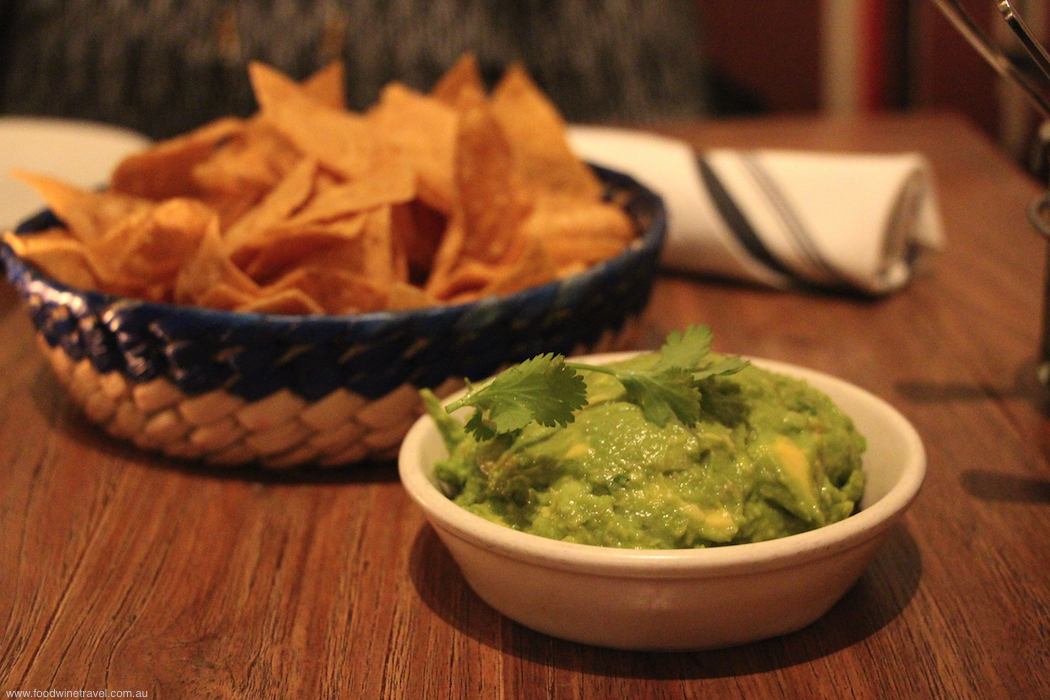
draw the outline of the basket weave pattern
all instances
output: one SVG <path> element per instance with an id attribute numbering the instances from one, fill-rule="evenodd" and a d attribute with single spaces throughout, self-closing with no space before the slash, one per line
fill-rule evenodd
<path id="1" fill-rule="evenodd" d="M 46 277 L 17 257 L 6 244 L 1 250 L 8 278 L 18 291 L 37 330 L 38 343 L 73 400 L 87 418 L 115 436 L 148 450 L 216 465 L 256 464 L 275 469 L 308 465 L 324 467 L 394 457 L 406 430 L 423 411 L 417 390 L 426 387 L 443 396 L 461 387 L 463 379 L 477 380 L 543 352 L 570 354 L 619 350 L 631 344 L 637 320 L 647 303 L 667 222 L 660 199 L 624 175 L 598 171 L 644 230 L 633 246 L 619 256 L 563 280 L 513 294 L 457 306 L 345 316 L 270 316 L 152 303 L 70 288 Z M 47 211 L 21 225 L 20 233 L 55 225 L 55 218 Z"/>
<path id="2" fill-rule="evenodd" d="M 269 469 L 288 469 L 310 464 L 320 467 L 336 467 L 369 459 L 393 459 L 408 428 L 425 411 L 417 388 L 407 383 L 374 401 L 340 386 L 321 400 L 309 402 L 285 388 L 253 403 L 220 389 L 189 397 L 164 377 L 133 385 L 119 370 L 101 374 L 87 357 L 74 362 L 62 347 L 51 347 L 41 334 L 37 339 L 55 374 L 87 418 L 113 436 L 133 443 L 140 448 L 177 458 L 203 461 L 214 466 L 237 466 L 253 462 Z M 618 334 L 610 334 L 593 348 L 580 348 L 578 353 L 614 351 L 627 346 L 634 333 L 629 326 Z M 450 378 L 432 390 L 441 398 L 463 387 L 464 381 Z"/>

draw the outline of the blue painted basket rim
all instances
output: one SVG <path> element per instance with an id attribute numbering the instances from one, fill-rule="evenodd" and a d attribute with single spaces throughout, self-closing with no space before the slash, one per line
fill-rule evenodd
<path id="1" fill-rule="evenodd" d="M 645 198 L 651 219 L 628 248 L 617 255 L 564 278 L 506 295 L 487 297 L 474 301 L 399 311 L 382 311 L 337 315 L 332 314 L 288 315 L 224 310 L 144 300 L 70 286 L 45 274 L 35 266 L 19 257 L 4 239 L 0 239 L 0 254 L 8 281 L 17 285 L 20 278 L 25 277 L 53 288 L 83 298 L 89 306 L 98 307 L 119 305 L 175 313 L 192 313 L 204 320 L 235 324 L 262 324 L 276 328 L 349 323 L 369 325 L 428 318 L 460 313 L 465 309 L 491 303 L 524 301 L 533 297 L 541 297 L 577 280 L 582 281 L 601 275 L 643 251 L 657 251 L 663 245 L 667 228 L 667 214 L 665 204 L 659 195 L 627 174 L 592 164 L 604 184 L 611 189 L 628 190 L 636 194 L 635 201 Z M 19 224 L 14 233 L 33 233 L 62 224 L 50 209 L 44 209 Z"/>

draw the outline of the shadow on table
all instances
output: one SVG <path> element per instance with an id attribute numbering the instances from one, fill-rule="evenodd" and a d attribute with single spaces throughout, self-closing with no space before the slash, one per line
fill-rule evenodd
<path id="1" fill-rule="evenodd" d="M 410 577 L 421 599 L 431 610 L 458 631 L 486 645 L 538 664 L 598 675 L 658 679 L 714 678 L 758 673 L 812 661 L 862 641 L 892 622 L 907 606 L 918 587 L 922 571 L 921 555 L 915 542 L 903 523 L 892 528 L 878 555 L 855 586 L 822 618 L 803 630 L 774 639 L 726 649 L 698 652 L 631 652 L 603 649 L 556 639 L 528 629 L 498 614 L 472 592 L 451 556 L 431 526 L 421 529 L 413 544 L 410 562 Z"/>
<path id="2" fill-rule="evenodd" d="M 917 404 L 932 404 L 971 401 L 1020 399 L 1031 403 L 1044 413 L 1050 415 L 1050 394 L 1039 380 L 1035 360 L 1021 364 L 1015 374 L 1013 385 L 998 385 L 956 382 L 939 383 L 925 382 L 902 382 L 896 387 L 905 398 Z M 1050 481 L 1021 475 L 974 469 L 963 472 L 959 477 L 961 485 L 971 496 L 986 501 L 1022 503 L 1050 503 Z M 1044 441 L 1042 447 L 1043 454 L 1050 454 L 1050 442 Z"/>
<path id="3" fill-rule="evenodd" d="M 1037 376 L 1036 362 L 1032 360 L 1022 364 L 1016 372 L 1011 384 L 994 384 L 983 382 L 950 381 L 940 382 L 917 380 L 909 380 L 898 382 L 896 389 L 905 399 L 920 404 L 933 404 L 990 399 L 996 400 L 1023 399 L 1044 406 L 1046 401 L 1046 393 Z"/>
<path id="4" fill-rule="evenodd" d="M 1000 473 L 982 470 L 970 470 L 960 474 L 960 480 L 963 487 L 971 496 L 986 501 L 1021 503 L 1050 503 L 1050 481 L 1026 476 Z"/>

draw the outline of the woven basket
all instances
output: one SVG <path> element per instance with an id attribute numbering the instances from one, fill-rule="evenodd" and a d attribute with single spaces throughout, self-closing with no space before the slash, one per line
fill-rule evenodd
<path id="1" fill-rule="evenodd" d="M 417 390 L 426 386 L 442 396 L 462 386 L 464 378 L 478 380 L 542 352 L 573 354 L 620 349 L 630 344 L 636 320 L 647 304 L 666 227 L 666 213 L 659 197 L 627 176 L 598 168 L 611 196 L 622 202 L 643 233 L 625 252 L 576 275 L 518 293 L 455 306 L 342 316 L 285 316 L 231 312 L 148 302 L 70 288 L 47 277 L 15 255 L 6 243 L 0 250 L 8 280 L 15 286 L 35 326 L 39 343 L 56 374 L 85 416 L 114 436 L 147 450 L 213 465 L 255 465 L 272 469 L 330 467 L 394 457 L 405 432 L 423 410 Z M 24 234 L 60 224 L 49 211 L 24 222 L 17 231 Z"/>

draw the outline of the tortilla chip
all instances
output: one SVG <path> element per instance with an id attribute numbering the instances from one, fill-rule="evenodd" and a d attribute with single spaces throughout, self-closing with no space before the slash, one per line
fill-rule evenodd
<path id="1" fill-rule="evenodd" d="M 206 124 L 186 134 L 160 142 L 141 152 L 127 156 L 117 166 L 110 177 L 110 189 L 114 191 L 155 200 L 173 197 L 191 197 L 199 194 L 196 181 L 193 176 L 194 167 L 211 156 L 220 144 L 246 128 L 246 120 L 228 117 Z"/>
<path id="2" fill-rule="evenodd" d="M 633 222 L 622 208 L 600 201 L 584 202 L 571 198 L 545 196 L 538 198 L 536 207 L 523 225 L 523 233 L 543 242 L 556 265 L 577 270 L 580 264 L 588 266 L 619 254 L 635 239 L 637 232 Z"/>
<path id="3" fill-rule="evenodd" d="M 495 284 L 498 278 L 504 271 L 497 266 L 491 265 L 475 260 L 467 260 L 461 262 L 455 269 L 440 278 L 436 278 L 427 287 L 425 291 L 434 297 L 446 303 L 457 304 L 475 300 L 481 297 L 483 290 Z"/>
<path id="4" fill-rule="evenodd" d="M 128 218 L 150 210 L 155 206 L 152 201 L 112 191 L 91 191 L 78 188 L 49 177 L 14 169 L 12 175 L 34 188 L 59 220 L 65 224 L 71 235 L 86 243 L 101 239 L 110 228 Z"/>
<path id="5" fill-rule="evenodd" d="M 282 315 L 308 315 L 324 313 L 324 309 L 308 295 L 296 288 L 278 290 L 237 307 L 233 310 L 242 312 Z"/>
<path id="6" fill-rule="evenodd" d="M 486 89 L 478 67 L 476 56 L 470 52 L 462 56 L 439 80 L 432 89 L 430 95 L 435 99 L 451 107 L 456 107 L 462 94 L 469 93 L 485 94 Z"/>
<path id="7" fill-rule="evenodd" d="M 312 267 L 329 266 L 357 270 L 362 269 L 363 247 L 359 240 L 365 227 L 364 217 L 358 216 L 350 225 L 352 236 L 334 227 L 319 226 L 315 228 L 299 229 L 281 233 L 275 231 L 267 244 L 255 249 L 245 248 L 239 249 L 233 259 L 247 275 L 261 285 L 268 285 L 299 267 Z"/>
<path id="8" fill-rule="evenodd" d="M 451 281 L 461 260 L 463 247 L 465 239 L 465 232 L 461 212 L 449 220 L 444 234 L 434 254 L 430 273 L 424 285 L 425 292 L 438 300 L 447 301 L 450 297 L 450 290 L 455 288 Z"/>
<path id="9" fill-rule="evenodd" d="M 393 153 L 418 175 L 421 199 L 429 205 L 446 213 L 451 212 L 454 201 L 454 154 L 456 143 L 457 113 L 454 109 L 434 98 L 421 94 L 395 82 L 387 85 L 382 91 L 379 103 L 365 115 L 383 142 L 391 147 Z"/>
<path id="10" fill-rule="evenodd" d="M 558 269 L 541 240 L 526 236 L 522 241 L 521 249 L 512 262 L 504 267 L 492 282 L 481 290 L 482 295 L 498 295 L 512 293 L 551 282 L 558 278 Z"/>
<path id="11" fill-rule="evenodd" d="M 267 193 L 257 205 L 243 215 L 223 233 L 223 246 L 231 255 L 243 247 L 259 246 L 269 230 L 280 225 L 293 216 L 313 194 L 318 178 L 317 162 L 312 159 L 302 159 L 276 186 Z"/>
<path id="12" fill-rule="evenodd" d="M 380 151 L 372 126 L 360 115 L 326 106 L 312 98 L 301 86 L 277 71 L 261 63 L 253 62 L 249 67 L 250 78 L 261 109 L 261 115 L 290 140 L 301 152 L 350 180 L 366 176 L 379 159 Z"/>
<path id="13" fill-rule="evenodd" d="M 464 97 L 460 104 L 460 118 L 457 141 L 457 182 L 460 192 L 460 208 L 463 213 L 464 238 L 461 255 L 489 263 L 498 263 L 513 246 L 519 235 L 521 226 L 533 209 L 535 194 L 526 184 L 515 163 L 507 138 L 486 101 L 476 95 Z"/>
<path id="14" fill-rule="evenodd" d="M 261 290 L 255 282 L 231 261 L 215 228 L 209 227 L 205 231 L 194 255 L 180 268 L 174 282 L 173 301 L 177 303 L 227 309 L 234 308 L 260 296 Z M 212 290 L 221 289 L 222 296 Z M 221 297 L 229 300 L 220 302 Z"/>
<path id="15" fill-rule="evenodd" d="M 98 286 L 97 278 L 88 258 L 83 244 L 64 229 L 55 228 L 44 231 L 31 236 L 21 237 L 9 232 L 4 232 L 4 239 L 19 257 L 34 265 L 47 275 L 58 281 L 76 288 L 89 289 Z"/>
<path id="16" fill-rule="evenodd" d="M 117 293 L 157 301 L 172 301 L 174 284 L 182 266 L 195 257 L 199 245 L 207 232 L 218 237 L 218 218 L 213 210 L 196 200 L 181 198 L 168 200 L 157 205 L 151 210 L 130 218 L 112 227 L 103 238 L 88 247 L 88 255 L 101 280 L 107 288 Z"/>
<path id="17" fill-rule="evenodd" d="M 395 282 L 407 282 L 409 278 L 407 258 L 395 245 L 392 210 L 391 206 L 383 206 L 365 213 L 365 227 L 361 241 L 362 256 L 360 269 L 356 270 L 383 288 L 388 290 Z"/>
<path id="18" fill-rule="evenodd" d="M 294 270 L 268 287 L 266 291 L 281 292 L 288 290 L 298 290 L 308 297 L 328 314 L 344 314 L 363 313 L 380 310 L 387 306 L 388 288 L 363 275 L 356 274 L 343 270 L 325 267 L 301 267 Z"/>
<path id="19" fill-rule="evenodd" d="M 430 207 L 417 198 L 403 204 L 396 205 L 391 208 L 392 226 L 395 238 L 394 246 L 403 253 L 409 272 L 409 281 L 422 288 L 435 265 L 436 254 L 448 227 L 448 217 L 441 212 Z"/>
<path id="20" fill-rule="evenodd" d="M 317 187 L 314 194 L 287 222 L 290 227 L 335 220 L 387 205 L 405 203 L 416 197 L 416 181 L 414 173 L 397 160 L 390 160 L 382 163 L 366 177 L 350 182 L 335 183 Z"/>
<path id="21" fill-rule="evenodd" d="M 566 124 L 557 109 L 536 85 L 521 64 L 515 64 L 508 68 L 492 92 L 492 110 L 506 133 L 517 164 L 526 180 L 544 190 L 587 200 L 598 200 L 602 193 L 601 184 L 595 173 L 573 153 L 568 143 Z"/>
<path id="22" fill-rule="evenodd" d="M 233 311 L 243 309 L 259 300 L 260 296 L 248 294 L 224 283 L 220 282 L 209 288 L 195 298 L 194 304 L 206 308 Z"/>
<path id="23" fill-rule="evenodd" d="M 233 136 L 215 150 L 208 158 L 194 166 L 191 174 L 196 187 L 197 197 L 219 212 L 221 229 L 225 229 L 255 205 L 267 192 L 273 188 L 294 168 L 301 158 L 297 149 L 279 132 L 262 120 L 250 120 L 243 131 Z"/>
<path id="24" fill-rule="evenodd" d="M 319 103 L 334 109 L 346 109 L 345 78 L 345 65 L 342 61 L 337 59 L 317 71 L 301 83 L 303 92 Z"/>
<path id="25" fill-rule="evenodd" d="M 408 309 L 512 293 L 576 271 L 621 252 L 637 234 L 620 203 L 603 202 L 597 177 L 570 152 L 561 116 L 519 64 L 510 68 L 489 97 L 474 56 L 466 53 L 426 95 L 397 82 L 386 85 L 377 103 L 362 115 L 345 109 L 345 66 L 337 60 L 300 83 L 263 63 L 253 62 L 248 71 L 260 110 L 250 118 L 223 118 L 129 156 L 115 168 L 108 191 L 89 192 L 40 175 L 20 174 L 46 201 L 67 229 L 6 238 L 21 256 L 67 284 L 140 298 L 227 309 L 285 314 L 356 313 L 381 309 Z"/>
<path id="26" fill-rule="evenodd" d="M 395 282 L 391 287 L 387 296 L 386 309 L 392 311 L 400 311 L 425 308 L 437 305 L 438 301 L 429 295 L 419 287 L 412 284 L 401 282 Z"/>

